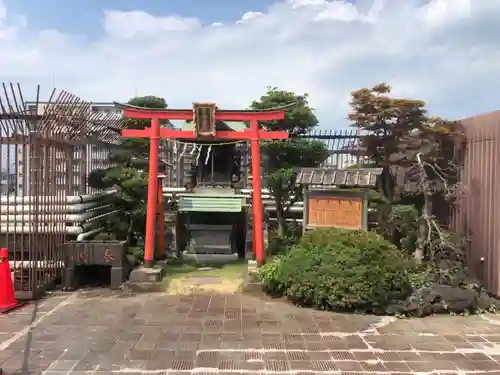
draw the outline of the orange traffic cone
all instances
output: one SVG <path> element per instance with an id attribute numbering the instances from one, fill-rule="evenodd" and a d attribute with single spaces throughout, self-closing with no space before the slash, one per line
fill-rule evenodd
<path id="1" fill-rule="evenodd" d="M 1 248 L 0 251 L 0 314 L 5 314 L 13 310 L 24 305 L 26 303 L 19 303 L 15 298 L 12 280 L 10 270 L 8 259 L 8 250 L 5 248 Z M 0 371 L 0 375 L 3 373 Z"/>

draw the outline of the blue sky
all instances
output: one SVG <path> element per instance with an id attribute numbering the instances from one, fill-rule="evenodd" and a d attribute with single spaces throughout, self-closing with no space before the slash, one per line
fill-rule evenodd
<path id="1" fill-rule="evenodd" d="M 165 97 L 171 107 L 188 107 L 195 100 L 214 100 L 223 108 L 242 108 L 264 93 L 268 84 L 300 93 L 308 92 L 323 128 L 346 128 L 350 92 L 363 87 L 369 87 L 383 81 L 391 84 L 395 95 L 425 100 L 432 114 L 455 119 L 499 109 L 500 77 L 500 0 L 278 0 L 274 1 L 252 0 L 0 0 L 0 81 L 21 82 L 27 97 L 32 97 L 36 84 L 41 84 L 45 96 L 54 84 L 89 101 L 124 101 L 135 95 L 153 94 Z"/>
<path id="2" fill-rule="evenodd" d="M 233 22 L 239 19 L 247 10 L 262 12 L 274 2 L 266 0 L 246 0 L 242 1 L 224 0 L 93 0 L 45 0 L 41 1 L 25 0 L 5 0 L 6 5 L 15 12 L 24 14 L 30 21 L 31 27 L 39 29 L 53 28 L 75 34 L 84 34 L 95 38 L 102 34 L 101 22 L 103 9 L 118 9 L 124 11 L 142 10 L 157 16 L 166 16 L 172 14 L 177 14 L 184 17 L 199 17 L 204 24 L 216 22 Z"/>

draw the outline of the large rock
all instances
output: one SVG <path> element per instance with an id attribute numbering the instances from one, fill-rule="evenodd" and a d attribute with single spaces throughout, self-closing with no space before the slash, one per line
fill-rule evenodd
<path id="1" fill-rule="evenodd" d="M 466 311 L 473 312 L 477 307 L 478 301 L 477 294 L 474 290 L 444 285 L 435 285 L 432 289 L 432 293 L 436 295 L 437 302 L 441 302 L 444 308 L 451 312 L 460 313 Z"/>
<path id="2" fill-rule="evenodd" d="M 478 306 L 478 293 L 472 289 L 456 287 L 445 285 L 435 284 L 430 287 L 420 290 L 415 290 L 413 294 L 404 301 L 394 301 L 389 304 L 386 312 L 391 315 L 398 314 L 403 314 L 422 317 L 433 314 L 451 312 L 458 313 L 462 313 L 466 311 L 473 312 Z"/>

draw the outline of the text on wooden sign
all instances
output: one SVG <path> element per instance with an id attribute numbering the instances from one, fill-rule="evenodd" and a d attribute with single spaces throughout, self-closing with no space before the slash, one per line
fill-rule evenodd
<path id="1" fill-rule="evenodd" d="M 315 227 L 332 227 L 350 229 L 361 229 L 363 226 L 363 203 L 362 199 L 356 198 L 321 197 L 310 197 L 308 204 L 308 225 Z"/>

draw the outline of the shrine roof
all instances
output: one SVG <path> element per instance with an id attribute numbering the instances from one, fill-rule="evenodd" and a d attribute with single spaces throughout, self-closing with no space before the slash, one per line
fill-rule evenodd
<path id="1" fill-rule="evenodd" d="M 297 170 L 296 185 L 303 185 L 330 186 L 353 187 L 376 187 L 378 177 L 382 174 L 382 168 L 368 168 L 346 169 L 320 168 L 298 168 Z"/>
<path id="2" fill-rule="evenodd" d="M 217 121 L 216 124 L 216 130 L 221 130 L 238 131 L 236 132 L 242 131 L 247 128 L 247 127 L 244 122 L 228 121 Z M 182 125 L 182 130 L 194 130 L 195 125 L 194 122 L 187 122 L 187 121 Z"/>

